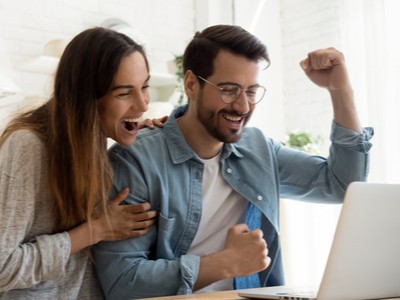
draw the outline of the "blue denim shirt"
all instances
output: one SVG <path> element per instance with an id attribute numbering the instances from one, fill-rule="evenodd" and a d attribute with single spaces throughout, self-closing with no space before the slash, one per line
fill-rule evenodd
<path id="1" fill-rule="evenodd" d="M 146 235 L 136 238 L 113 242 L 103 242 L 96 245 L 93 250 L 96 268 L 105 296 L 109 299 L 128 299 L 191 293 L 199 271 L 200 257 L 186 254 L 198 229 L 202 211 L 202 179 L 204 166 L 199 158 L 186 143 L 178 127 L 176 118 L 183 114 L 186 107 L 180 107 L 173 112 L 162 128 L 141 130 L 134 145 L 127 148 L 118 145 L 113 147 L 109 153 L 115 176 L 113 196 L 125 187 L 131 188 L 126 202 L 135 203 L 150 202 L 153 208 L 159 211 L 158 222 Z M 332 128 L 330 154 L 328 159 L 287 148 L 263 135 L 261 131 L 255 128 L 245 128 L 239 142 L 224 145 L 221 160 L 222 175 L 228 184 L 252 204 L 249 208 L 256 206 L 262 212 L 261 225 L 272 262 L 268 268 L 259 274 L 263 286 L 284 284 L 284 280 L 279 233 L 279 198 L 287 198 L 328 203 L 341 203 L 346 188 L 351 181 L 365 181 L 368 173 L 368 152 L 371 146 L 369 140 L 373 134 L 372 128 L 365 128 L 362 134 L 342 128 L 333 122 Z"/>

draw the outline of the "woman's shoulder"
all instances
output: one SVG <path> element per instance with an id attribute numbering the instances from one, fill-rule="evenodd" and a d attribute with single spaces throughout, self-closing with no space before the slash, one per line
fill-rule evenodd
<path id="1" fill-rule="evenodd" d="M 37 157 L 43 155 L 45 148 L 44 142 L 42 140 L 36 133 L 31 130 L 26 129 L 22 129 L 14 132 L 6 139 L 0 149 L 1 156 L 10 159 L 13 157 L 18 157 L 22 160 L 28 157 L 33 156 Z"/>
<path id="2" fill-rule="evenodd" d="M 12 145 L 32 145 L 43 145 L 43 141 L 41 139 L 38 134 L 37 135 L 34 131 L 27 129 L 22 129 L 18 130 L 14 131 L 16 132 L 11 133 L 9 137 L 5 140 L 4 144 L 7 145 L 7 144 Z"/>

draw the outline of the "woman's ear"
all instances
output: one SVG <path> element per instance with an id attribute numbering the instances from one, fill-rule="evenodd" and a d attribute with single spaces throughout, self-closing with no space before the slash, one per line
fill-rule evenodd
<path id="1" fill-rule="evenodd" d="M 197 76 L 190 70 L 187 70 L 184 76 L 184 89 L 187 96 L 189 100 L 195 98 L 192 96 L 196 95 L 199 87 Z"/>

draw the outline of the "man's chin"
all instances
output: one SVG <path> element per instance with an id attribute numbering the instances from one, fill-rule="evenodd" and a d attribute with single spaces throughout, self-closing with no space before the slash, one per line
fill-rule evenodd
<path id="1" fill-rule="evenodd" d="M 234 130 L 234 132 L 232 131 L 229 135 L 225 135 L 221 140 L 222 142 L 227 143 L 234 143 L 240 140 L 242 132 L 242 130 Z"/>
<path id="2" fill-rule="evenodd" d="M 225 139 L 227 140 L 223 143 L 234 143 L 239 141 L 241 137 L 241 135 L 233 137 L 232 137 L 228 139 Z"/>

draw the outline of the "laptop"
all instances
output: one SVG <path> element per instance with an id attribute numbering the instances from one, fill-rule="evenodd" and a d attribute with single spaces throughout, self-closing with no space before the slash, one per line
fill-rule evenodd
<path id="1" fill-rule="evenodd" d="M 347 189 L 330 251 L 320 285 L 315 291 L 303 290 L 287 286 L 270 287 L 242 290 L 238 291 L 239 296 L 247 298 L 264 299 L 339 300 L 349 300 L 393 298 L 400 297 L 400 184 L 392 184 L 352 182 Z"/>

